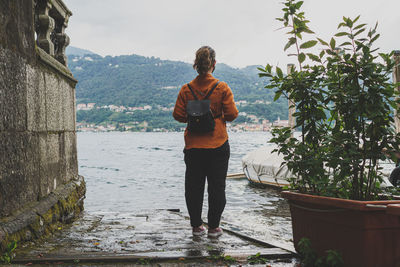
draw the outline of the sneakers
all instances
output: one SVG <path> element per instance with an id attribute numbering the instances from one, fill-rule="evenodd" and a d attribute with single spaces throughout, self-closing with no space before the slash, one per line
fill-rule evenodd
<path id="1" fill-rule="evenodd" d="M 209 229 L 208 230 L 208 236 L 211 237 L 218 237 L 222 235 L 223 234 L 223 230 L 222 229 L 218 227 L 219 228 Z M 198 227 L 194 227 L 192 228 L 192 232 L 193 236 L 200 236 L 205 234 L 206 229 L 202 226 Z"/>
<path id="2" fill-rule="evenodd" d="M 204 232 L 206 231 L 204 227 L 202 226 L 198 226 L 200 227 L 194 227 L 192 228 L 192 232 L 193 236 L 200 236 L 206 233 Z"/>
<path id="3" fill-rule="evenodd" d="M 208 232 L 208 236 L 211 237 L 217 237 L 222 235 L 223 234 L 223 230 L 222 229 L 218 227 L 218 228 L 213 229 L 209 229 Z"/>

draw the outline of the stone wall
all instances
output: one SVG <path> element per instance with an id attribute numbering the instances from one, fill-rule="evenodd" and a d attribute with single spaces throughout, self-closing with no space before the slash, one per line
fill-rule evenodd
<path id="1" fill-rule="evenodd" d="M 46 4 L 47 0 L 0 0 L 0 243 L 2 222 L 9 222 L 8 218 L 15 217 L 27 208 L 39 206 L 65 187 L 70 188 L 75 182 L 79 188 L 79 194 L 85 194 L 78 174 L 75 123 L 75 80 L 63 61 L 36 45 L 35 22 L 35 9 L 38 3 Z M 56 0 L 47 3 L 56 2 L 63 5 L 62 1 Z"/>

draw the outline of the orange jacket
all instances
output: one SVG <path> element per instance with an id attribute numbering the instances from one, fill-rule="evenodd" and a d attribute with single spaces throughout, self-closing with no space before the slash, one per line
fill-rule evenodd
<path id="1" fill-rule="evenodd" d="M 228 136 L 226 128 L 226 121 L 233 121 L 238 115 L 238 110 L 235 104 L 233 94 L 228 85 L 224 82 L 220 82 L 212 94 L 209 98 L 211 102 L 211 109 L 213 113 L 217 115 L 222 114 L 220 117 L 215 119 L 216 122 L 214 131 L 209 133 L 193 133 L 186 130 L 184 135 L 185 139 L 185 149 L 196 148 L 216 148 L 221 146 L 228 140 Z M 178 122 L 186 123 L 187 121 L 186 107 L 188 100 L 195 100 L 187 85 L 184 85 L 179 92 L 173 114 L 173 116 Z M 211 90 L 218 80 L 210 74 L 196 76 L 194 80 L 190 82 L 190 85 L 200 100 L 206 95 L 209 90 Z"/>

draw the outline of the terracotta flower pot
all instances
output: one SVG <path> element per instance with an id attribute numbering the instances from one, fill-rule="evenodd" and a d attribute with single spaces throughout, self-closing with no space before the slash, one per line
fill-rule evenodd
<path id="1" fill-rule="evenodd" d="M 289 201 L 292 219 L 293 237 L 296 250 L 299 241 L 303 238 L 308 238 L 316 251 L 321 257 L 328 250 L 335 250 L 341 253 L 346 266 L 357 267 L 357 266 L 370 267 L 400 267 L 400 201 L 358 201 L 316 196 L 284 191 L 281 195 Z"/>

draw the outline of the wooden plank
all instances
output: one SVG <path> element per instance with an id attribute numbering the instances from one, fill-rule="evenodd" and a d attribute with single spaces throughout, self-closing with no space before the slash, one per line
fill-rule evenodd
<path id="1" fill-rule="evenodd" d="M 228 174 L 226 178 L 229 179 L 246 179 L 246 177 L 244 173 L 234 173 L 232 174 Z"/>
<path id="2" fill-rule="evenodd" d="M 225 250 L 223 254 L 226 256 L 238 257 L 243 258 L 241 257 L 246 257 L 260 253 L 263 257 L 272 259 L 276 258 L 291 257 L 295 256 L 293 254 L 283 249 L 279 248 L 260 248 L 256 250 L 252 249 L 252 250 L 247 249 L 243 250 Z M 137 256 L 144 258 L 154 258 L 161 259 L 168 258 L 169 260 L 171 254 L 178 259 L 181 258 L 185 258 L 190 259 L 191 255 L 189 257 L 187 251 L 168 251 L 162 252 L 149 252 L 134 254 Z M 200 254 L 195 257 L 203 257 L 205 258 L 211 256 L 209 251 L 195 251 Z"/>
<path id="3" fill-rule="evenodd" d="M 289 183 L 285 184 L 274 182 L 261 181 L 255 180 L 250 180 L 249 178 L 249 182 L 253 183 L 252 184 L 264 186 L 273 188 L 278 189 L 283 189 L 283 187 L 288 186 L 289 186 Z"/>
<path id="4" fill-rule="evenodd" d="M 262 246 L 265 248 L 278 248 L 290 253 L 290 252 L 295 254 L 296 252 L 294 248 L 295 247 L 290 247 L 282 244 L 278 244 L 275 242 L 273 243 L 262 240 L 243 234 L 243 232 L 248 232 L 247 230 L 243 229 L 239 226 L 235 225 L 222 221 L 221 222 L 221 227 L 223 231 L 231 234 L 236 236 L 240 238 Z"/>
<path id="5" fill-rule="evenodd" d="M 65 255 L 59 255 L 50 257 L 32 258 L 17 258 L 13 260 L 13 264 L 26 264 L 30 263 L 35 264 L 67 263 L 133 263 L 143 259 L 149 260 L 151 262 L 157 262 L 179 260 L 207 260 L 211 255 L 209 251 L 197 251 L 198 255 L 190 256 L 190 251 L 160 251 L 158 252 L 145 252 L 126 255 L 100 254 L 87 254 Z M 245 259 L 249 256 L 256 255 L 258 252 L 263 258 L 270 259 L 295 258 L 295 255 L 285 250 L 278 248 L 261 248 L 256 250 L 227 250 L 222 254 L 225 256 L 231 256 L 235 258 L 243 258 Z"/>

